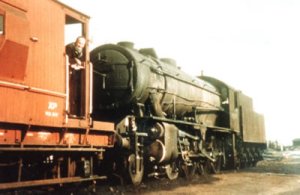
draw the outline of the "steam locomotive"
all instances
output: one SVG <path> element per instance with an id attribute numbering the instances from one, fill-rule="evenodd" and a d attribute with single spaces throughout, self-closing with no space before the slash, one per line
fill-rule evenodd
<path id="1" fill-rule="evenodd" d="M 85 60 L 77 84 L 80 98 L 74 98 L 74 83 L 69 81 L 72 73 L 65 50 L 68 31 L 80 33 L 73 40 L 79 35 L 89 39 L 89 17 L 56 0 L 31 1 L 15 0 L 0 0 L 0 165 L 0 191 L 51 185 L 60 185 L 76 182 L 97 181 L 118 174 L 129 179 L 134 184 L 138 186 L 146 176 L 166 176 L 172 180 L 182 175 L 190 177 L 197 173 L 217 172 L 224 168 L 236 168 L 253 165 L 261 158 L 261 152 L 265 146 L 265 136 L 263 116 L 253 111 L 252 99 L 217 79 L 205 76 L 194 78 L 181 71 L 173 59 L 159 59 L 152 48 L 136 50 L 131 43 L 125 42 L 116 45 L 110 44 L 97 47 L 89 53 L 89 43 L 85 48 Z"/>
<path id="2" fill-rule="evenodd" d="M 188 178 L 192 176 L 197 172 L 201 174 L 209 172 L 216 173 L 221 169 L 236 168 L 253 165 L 262 158 L 261 154 L 265 146 L 265 140 L 263 116 L 253 111 L 252 99 L 219 80 L 211 77 L 204 76 L 192 77 L 180 70 L 174 60 L 165 58 L 159 59 L 152 47 L 138 50 L 133 47 L 133 43 L 127 42 L 121 42 L 117 44 L 109 44 L 98 47 L 91 51 L 90 58 L 94 66 L 94 102 L 93 106 L 94 110 L 93 116 L 115 123 L 118 150 L 123 150 L 121 157 L 129 161 L 117 165 L 122 168 L 113 171 L 124 173 L 128 169 L 128 175 L 133 183 L 137 185 L 141 182 L 144 175 L 157 176 L 165 175 L 170 179 L 175 179 L 181 174 Z M 116 163 L 125 161 L 115 159 Z"/>

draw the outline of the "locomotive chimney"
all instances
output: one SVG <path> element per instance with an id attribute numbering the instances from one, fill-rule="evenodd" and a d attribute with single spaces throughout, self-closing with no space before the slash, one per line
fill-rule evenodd
<path id="1" fill-rule="evenodd" d="M 122 42 L 118 42 L 117 45 L 131 49 L 134 49 L 134 43 L 133 42 L 123 41 Z"/>
<path id="2" fill-rule="evenodd" d="M 152 48 L 142 48 L 144 49 L 140 49 L 139 52 L 140 53 L 144 55 L 150 56 L 155 58 L 159 58 L 158 57 L 154 49 Z"/>

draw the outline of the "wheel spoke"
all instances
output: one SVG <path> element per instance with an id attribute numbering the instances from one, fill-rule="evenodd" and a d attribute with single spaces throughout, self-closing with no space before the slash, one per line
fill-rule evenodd
<path id="1" fill-rule="evenodd" d="M 192 179 L 195 174 L 196 168 L 197 167 L 193 164 L 186 165 L 188 164 L 184 163 L 183 163 L 181 166 L 182 172 L 183 170 L 184 176 L 188 179 Z"/>
<path id="2" fill-rule="evenodd" d="M 221 168 L 222 164 L 222 159 L 223 159 L 221 155 L 219 155 L 215 157 L 215 162 L 211 162 L 212 169 L 212 173 L 220 173 Z"/>

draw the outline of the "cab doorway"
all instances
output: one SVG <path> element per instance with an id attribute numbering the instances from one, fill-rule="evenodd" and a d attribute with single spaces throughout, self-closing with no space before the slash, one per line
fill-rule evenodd
<path id="1" fill-rule="evenodd" d="M 83 48 L 83 57 L 81 61 L 82 68 L 74 68 L 74 63 L 72 60 L 73 55 L 68 53 L 67 50 L 68 47 L 72 47 L 75 43 L 78 37 L 84 37 L 84 23 L 83 23 L 68 15 L 66 15 L 65 30 L 66 62 L 66 85 L 67 97 L 67 112 L 70 118 L 84 118 L 85 114 L 85 86 L 85 68 L 86 62 L 85 58 L 86 54 L 86 47 Z"/>

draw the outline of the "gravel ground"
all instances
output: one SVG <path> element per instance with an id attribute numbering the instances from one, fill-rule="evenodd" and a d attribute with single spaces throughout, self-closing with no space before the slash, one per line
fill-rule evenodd
<path id="1" fill-rule="evenodd" d="M 185 178 L 180 178 L 174 182 L 164 178 L 159 180 L 155 179 L 149 180 L 138 187 L 128 186 L 110 186 L 98 188 L 95 194 L 142 194 L 152 195 L 181 194 L 222 194 L 226 195 L 229 194 L 233 195 L 248 194 L 292 194 L 300 194 L 300 159 L 285 159 L 278 161 L 262 161 L 258 163 L 256 167 L 252 167 L 244 170 L 234 171 L 227 171 L 217 175 L 197 176 L 188 182 Z"/>
<path id="2" fill-rule="evenodd" d="M 257 166 L 237 171 L 226 171 L 219 174 L 200 176 L 196 175 L 193 179 L 189 180 L 182 178 L 172 181 L 165 178 L 157 179 L 152 178 L 148 179 L 138 187 L 135 187 L 131 185 L 120 185 L 110 184 L 106 182 L 101 183 L 97 183 L 97 185 L 86 188 L 81 185 L 73 186 L 69 190 L 65 189 L 58 191 L 53 191 L 47 194 L 74 194 L 85 195 L 90 194 L 127 195 L 134 195 L 138 194 L 155 195 L 167 195 L 171 194 L 182 195 L 214 194 L 223 195 L 250 195 L 254 194 L 265 195 L 281 194 L 296 195 L 300 194 L 300 159 L 292 159 L 275 160 L 266 160 L 257 163 Z"/>

